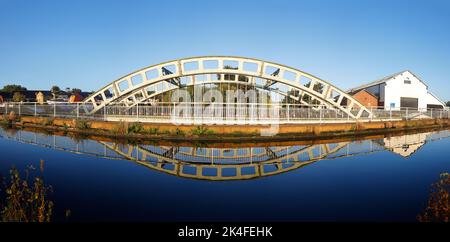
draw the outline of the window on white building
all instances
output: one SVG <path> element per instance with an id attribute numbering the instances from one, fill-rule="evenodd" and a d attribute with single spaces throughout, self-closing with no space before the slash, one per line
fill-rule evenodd
<path id="1" fill-rule="evenodd" d="M 407 79 L 405 79 L 404 82 L 404 84 L 411 84 L 411 80 Z"/>
<path id="2" fill-rule="evenodd" d="M 390 103 L 390 108 L 395 108 L 395 103 Z"/>

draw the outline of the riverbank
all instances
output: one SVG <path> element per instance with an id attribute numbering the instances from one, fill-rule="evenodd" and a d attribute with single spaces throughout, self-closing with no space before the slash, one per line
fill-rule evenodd
<path id="1" fill-rule="evenodd" d="M 137 123 L 111 122 L 88 120 L 41 117 L 30 117 L 26 116 L 10 118 L 1 115 L 0 120 L 3 124 L 11 125 L 22 128 L 33 128 L 46 130 L 76 133 L 84 135 L 91 135 L 107 137 L 119 139 L 157 140 L 176 141 L 233 142 L 287 141 L 300 140 L 312 140 L 357 137 L 414 130 L 442 128 L 450 127 L 450 120 L 446 119 L 433 119 L 371 122 L 343 123 L 309 124 L 279 124 L 277 135 L 269 136 L 260 136 L 262 130 L 271 128 L 269 125 L 217 125 L 203 126 L 145 123 Z"/>

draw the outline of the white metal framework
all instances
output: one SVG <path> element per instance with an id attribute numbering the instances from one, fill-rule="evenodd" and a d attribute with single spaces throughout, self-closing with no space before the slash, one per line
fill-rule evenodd
<path id="1" fill-rule="evenodd" d="M 144 68 L 117 79 L 86 98 L 83 103 L 87 113 L 94 113 L 106 106 L 115 103 L 122 103 L 129 107 L 146 101 L 158 94 L 188 86 L 207 83 L 237 83 L 256 86 L 260 88 L 276 92 L 280 90 L 270 87 L 277 85 L 285 87 L 284 94 L 304 104 L 320 105 L 339 109 L 350 117 L 357 119 L 361 117 L 372 117 L 372 112 L 347 93 L 328 82 L 312 75 L 294 68 L 275 63 L 249 58 L 225 56 L 203 56 L 174 60 Z"/>

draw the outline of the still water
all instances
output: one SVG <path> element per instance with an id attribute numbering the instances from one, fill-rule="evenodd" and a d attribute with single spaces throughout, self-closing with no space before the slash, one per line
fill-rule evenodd
<path id="1" fill-rule="evenodd" d="M 358 141 L 300 142 L 285 142 L 238 144 L 188 144 L 160 143 L 122 144 L 100 139 L 77 138 L 56 134 L 19 130 L 0 130 L 0 175 L 7 177 L 10 168 L 15 165 L 21 172 L 31 165 L 39 168 L 41 159 L 44 164 L 43 177 L 45 182 L 53 187 L 51 198 L 55 204 L 53 220 L 60 221 L 282 221 L 416 221 L 416 217 L 426 207 L 431 184 L 439 180 L 439 174 L 450 171 L 450 132 L 445 130 L 393 136 L 381 136 Z M 71 211 L 69 218 L 64 217 L 66 209 Z"/>

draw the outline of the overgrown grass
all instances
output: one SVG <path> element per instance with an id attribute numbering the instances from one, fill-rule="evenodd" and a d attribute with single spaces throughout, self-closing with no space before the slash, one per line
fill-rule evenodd
<path id="1" fill-rule="evenodd" d="M 138 134 L 143 132 L 144 130 L 143 126 L 141 124 L 137 123 L 133 123 L 128 126 L 126 134 Z"/>
<path id="2" fill-rule="evenodd" d="M 158 134 L 159 132 L 159 128 L 153 127 L 147 130 L 145 130 L 146 133 L 151 134 Z"/>
<path id="3" fill-rule="evenodd" d="M 6 128 L 10 128 L 12 126 L 12 122 L 9 121 L 7 116 L 5 115 L 3 115 L 3 116 L 0 123 L 1 127 Z"/>
<path id="4" fill-rule="evenodd" d="M 178 128 L 176 128 L 176 130 L 174 132 L 175 135 L 185 135 L 185 132 L 181 130 Z"/>
<path id="5" fill-rule="evenodd" d="M 33 177 L 29 177 L 31 168 L 27 168 L 26 172 L 26 176 L 23 180 L 18 170 L 14 166 L 10 171 L 10 182 L 6 184 L 5 195 L 5 201 L 0 203 L 0 204 L 4 204 L 1 209 L 2 222 L 48 222 L 51 220 L 54 204 L 49 198 L 49 194 L 52 190 L 51 186 L 46 186 L 42 178 L 38 176 Z M 43 168 L 43 161 L 41 161 L 41 172 Z"/>
<path id="6" fill-rule="evenodd" d="M 233 131 L 231 134 L 231 136 L 242 136 L 245 134 L 241 131 Z"/>
<path id="7" fill-rule="evenodd" d="M 127 128 L 125 123 L 123 122 L 119 122 L 121 123 L 116 124 L 114 128 L 110 131 L 114 134 L 117 135 L 125 135 L 126 133 Z"/>
<path id="8" fill-rule="evenodd" d="M 440 179 L 438 182 L 432 185 L 430 195 L 427 206 L 423 213 L 417 216 L 418 221 L 423 222 L 450 222 L 450 177 L 449 173 L 442 173 Z"/>
<path id="9" fill-rule="evenodd" d="M 86 130 L 91 128 L 91 126 L 90 122 L 87 122 L 89 121 L 82 119 L 78 119 L 80 120 L 76 120 L 75 124 L 75 128 L 79 130 Z"/>
<path id="10" fill-rule="evenodd" d="M 143 133 L 148 133 L 140 123 L 131 123 L 131 124 L 124 122 L 119 122 L 112 131 L 114 134 L 119 135 L 125 136 L 126 135 L 136 134 Z"/>
<path id="11" fill-rule="evenodd" d="M 210 130 L 203 126 L 198 126 L 194 129 L 193 129 L 190 131 L 192 135 L 210 135 L 214 134 L 214 131 L 212 130 Z"/>

